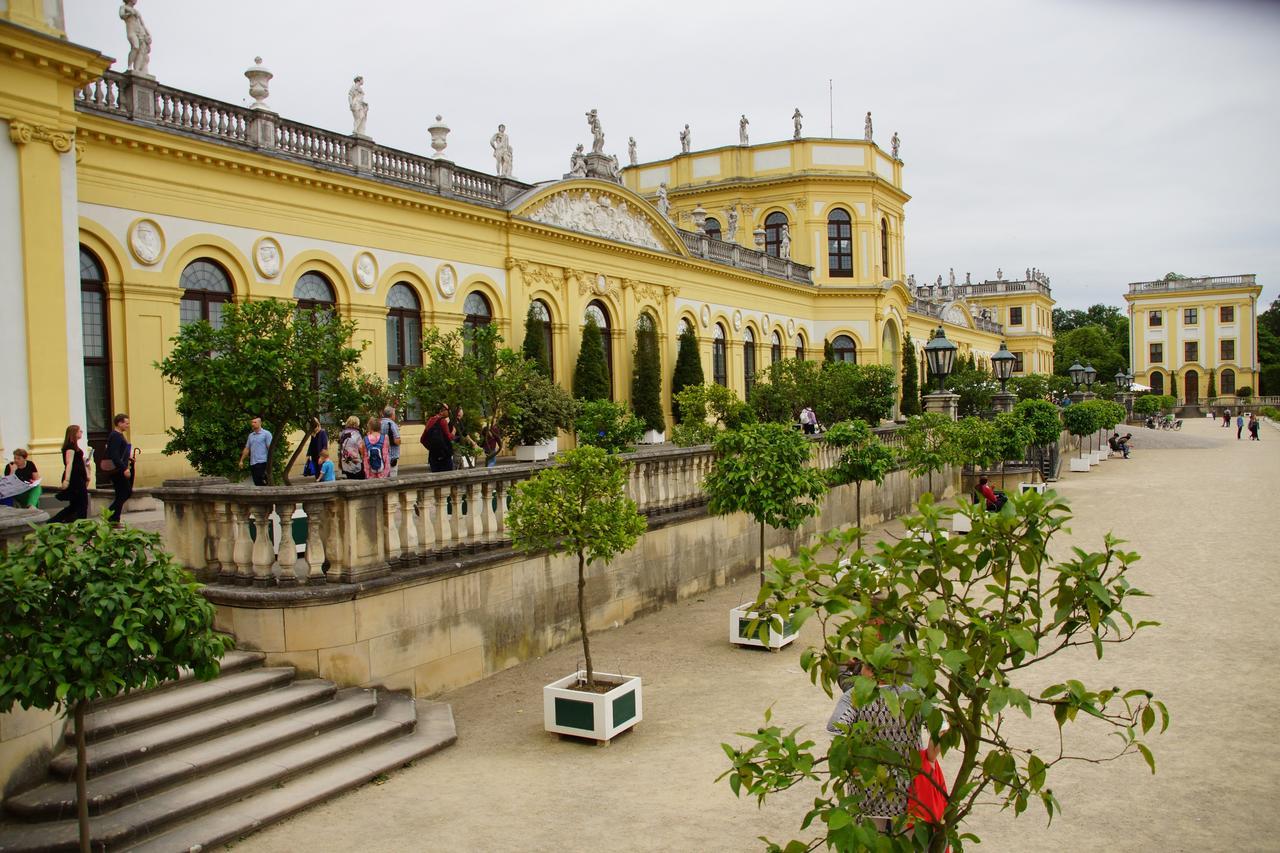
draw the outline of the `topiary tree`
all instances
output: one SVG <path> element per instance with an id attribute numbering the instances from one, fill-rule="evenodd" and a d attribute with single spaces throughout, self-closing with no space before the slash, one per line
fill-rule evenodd
<path id="1" fill-rule="evenodd" d="M 848 700 L 863 720 L 893 718 L 926 728 L 948 766 L 952 791 L 936 814 L 922 808 L 921 797 L 898 794 L 922 773 L 921 752 L 887 740 L 882 726 L 868 722 L 838 723 L 835 737 L 801 741 L 794 728 L 774 724 L 768 711 L 762 728 L 744 726 L 740 745 L 723 745 L 732 765 L 724 775 L 735 795 L 753 795 L 761 805 L 772 794 L 814 784 L 814 798 L 797 789 L 805 810 L 800 828 L 819 832 L 814 840 L 764 844 L 774 853 L 816 850 L 941 851 L 980 843 L 965 825 L 979 803 L 999 805 L 1017 815 L 1037 800 L 1051 819 L 1061 808 L 1052 783 L 1059 767 L 1082 760 L 1097 764 L 1140 755 L 1154 773 L 1155 761 L 1145 737 L 1168 728 L 1169 712 L 1147 689 L 1122 689 L 1103 671 L 1098 687 L 1067 676 L 1079 650 L 1090 649 L 1097 657 L 1157 623 L 1137 620 L 1127 609 L 1142 592 L 1131 585 L 1130 570 L 1138 557 L 1108 534 L 1097 552 L 1056 546 L 1069 521 L 1069 508 L 1055 493 L 1013 495 L 1001 514 L 968 508 L 973 532 L 947 541 L 940 535 L 948 511 L 924 496 L 902 539 L 877 544 L 873 560 L 863 559 L 850 530 L 831 533 L 793 559 L 775 561 L 756 607 L 793 614 L 793 624 L 817 617 L 824 639 L 801 654 L 801 668 L 831 696 L 850 661 L 865 661 L 875 672 L 853 676 Z M 1079 719 L 1119 737 L 1114 749 L 1083 748 L 1068 739 L 1069 727 Z M 1058 739 L 1039 737 L 1034 725 L 1009 725 L 1014 709 L 1033 720 L 1051 714 L 1059 729 Z M 879 802 L 887 796 L 901 807 L 886 832 L 875 825 Z"/>
<path id="2" fill-rule="evenodd" d="M 1173 399 L 1173 406 L 1177 406 L 1177 398 L 1178 394 L 1177 389 L 1177 373 L 1171 371 L 1169 379 L 1169 392 L 1167 396 Z"/>
<path id="3" fill-rule="evenodd" d="M 692 385 L 703 385 L 704 377 L 700 357 L 697 338 L 691 326 L 686 326 L 681 332 L 678 339 L 678 352 L 673 374 L 672 390 L 673 400 L 673 418 L 676 424 L 682 423 L 682 415 L 676 398 L 683 389 Z"/>
<path id="4" fill-rule="evenodd" d="M 526 315 L 522 354 L 528 361 L 532 362 L 539 373 L 548 378 L 552 378 L 550 354 L 547 350 L 545 333 L 549 323 L 541 317 L 536 305 L 531 303 Z"/>
<path id="5" fill-rule="evenodd" d="M 579 443 L 599 447 L 611 453 L 626 452 L 643 436 L 645 426 L 624 404 L 603 400 L 583 402 L 579 407 L 575 425 Z"/>
<path id="6" fill-rule="evenodd" d="M 588 316 L 583 328 L 582 339 L 573 379 L 573 393 L 576 398 L 585 401 L 608 400 L 611 395 L 610 382 L 604 354 L 605 344 L 602 333 L 593 316 Z"/>
<path id="7" fill-rule="evenodd" d="M 1150 394 L 1145 394 L 1136 398 L 1133 405 L 1133 409 L 1135 414 L 1147 416 L 1153 416 L 1157 414 L 1161 411 L 1162 401 L 1162 395 Z"/>
<path id="8" fill-rule="evenodd" d="M 587 566 L 592 563 L 606 564 L 615 557 L 631 549 L 646 529 L 646 518 L 639 513 L 635 502 L 624 496 L 628 462 L 597 447 L 583 446 L 561 454 L 556 466 L 542 470 L 528 480 L 514 486 L 506 520 L 515 547 L 526 552 L 542 551 L 576 556 L 578 569 L 577 606 L 588 686 L 594 688 L 594 673 L 585 614 L 584 596 Z"/>
<path id="9" fill-rule="evenodd" d="M 955 422 L 945 415 L 937 412 L 927 412 L 908 420 L 898 433 L 902 441 L 901 460 L 913 476 L 928 476 L 929 493 L 933 493 L 933 474 L 958 460 L 954 441 L 955 433 Z"/>
<path id="10" fill-rule="evenodd" d="M 1210 402 L 1218 396 L 1216 380 L 1216 371 L 1211 368 L 1208 372 L 1208 384 L 1207 393 L 1208 401 Z"/>
<path id="11" fill-rule="evenodd" d="M 509 402 L 508 415 L 501 423 L 505 440 L 519 445 L 533 445 L 555 437 L 559 431 L 573 429 L 579 404 L 563 387 L 535 369 L 527 378 L 524 384 L 517 388 Z"/>
<path id="12" fill-rule="evenodd" d="M 900 411 L 905 418 L 921 413 L 920 396 L 918 392 L 919 380 L 916 348 L 908 331 L 905 336 L 902 352 L 902 362 L 901 385 L 902 393 Z"/>
<path id="13" fill-rule="evenodd" d="M 877 425 L 891 414 L 896 394 L 896 372 L 892 367 L 880 365 L 863 365 L 844 362 L 835 362 L 823 365 L 818 377 L 816 413 L 820 421 L 827 424 L 854 419 L 860 419 Z"/>
<path id="14" fill-rule="evenodd" d="M 1030 399 L 1018 402 L 1013 409 L 1014 416 L 1030 430 L 1030 444 L 1037 448 L 1038 473 L 1043 474 L 1044 454 L 1046 448 L 1057 443 L 1061 437 L 1062 423 L 1058 407 L 1046 400 Z"/>
<path id="15" fill-rule="evenodd" d="M 633 357 L 632 406 L 646 429 L 661 433 L 666 431 L 666 426 L 661 397 L 661 362 L 656 328 L 646 314 L 642 316 L 642 321 L 637 324 L 635 348 Z"/>
<path id="16" fill-rule="evenodd" d="M 897 460 L 892 450 L 884 444 L 864 420 L 841 421 L 831 426 L 823 437 L 823 441 L 829 445 L 840 449 L 841 455 L 835 465 L 826 472 L 829 485 L 855 484 L 855 526 L 859 527 L 858 537 L 859 547 L 861 543 L 861 489 L 863 481 L 869 481 L 879 485 L 894 468 Z"/>
<path id="17" fill-rule="evenodd" d="M 1238 388 L 1236 393 L 1238 397 L 1246 401 L 1254 396 L 1254 389 L 1250 386 L 1245 385 Z"/>
<path id="18" fill-rule="evenodd" d="M 823 354 L 823 360 L 824 364 L 832 364 L 836 363 L 834 348 L 831 340 L 824 341 Z"/>
<path id="19" fill-rule="evenodd" d="M 77 758 L 75 780 L 81 851 L 90 851 L 84 719 L 87 703 L 177 678 L 181 668 L 188 667 L 203 681 L 217 676 L 221 656 L 232 644 L 232 638 L 213 631 L 214 610 L 185 570 L 162 549 L 159 535 L 124 526 L 112 526 L 104 517 L 38 527 L 0 560 L 0 713 L 14 708 L 71 709 Z"/>
<path id="20" fill-rule="evenodd" d="M 683 447 L 711 444 L 721 429 L 739 429 L 743 424 L 754 420 L 754 412 L 738 398 L 733 390 L 717 384 L 688 386 L 677 395 L 677 401 L 683 414 L 683 420 L 673 431 L 673 442 Z"/>
<path id="21" fill-rule="evenodd" d="M 1065 407 L 1061 413 L 1063 425 L 1070 434 L 1077 437 L 1077 449 L 1083 452 L 1083 437 L 1091 435 L 1099 429 L 1099 422 L 1096 407 L 1089 405 L 1090 400 Z"/>
<path id="22" fill-rule="evenodd" d="M 772 423 L 751 423 L 738 430 L 721 432 L 715 441 L 716 458 L 704 484 L 709 499 L 708 509 L 714 516 L 744 511 L 759 523 L 759 570 L 762 584 L 764 580 L 765 526 L 792 530 L 819 512 L 819 503 L 827 489 L 824 473 L 810 466 L 810 441 L 787 425 Z"/>
<path id="23" fill-rule="evenodd" d="M 1001 488 L 1005 489 L 1005 467 L 1008 460 L 1022 460 L 1029 445 L 1034 443 L 1035 435 L 1030 425 L 1013 412 L 1002 412 L 997 414 L 993 422 L 993 453 L 1001 466 Z"/>

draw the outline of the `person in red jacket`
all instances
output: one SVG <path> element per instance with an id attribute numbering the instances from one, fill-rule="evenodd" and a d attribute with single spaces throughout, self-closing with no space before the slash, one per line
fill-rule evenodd
<path id="1" fill-rule="evenodd" d="M 989 485 L 988 478 L 984 476 L 980 478 L 979 482 L 978 491 L 986 501 L 988 511 L 999 511 L 1004 505 L 1007 500 L 1007 496 L 1002 493 L 995 490 Z"/>
<path id="2" fill-rule="evenodd" d="M 437 413 L 426 422 L 421 442 L 428 452 L 429 469 L 434 473 L 453 470 L 453 443 L 457 438 L 450 422 L 450 406 L 446 403 L 441 403 Z M 460 408 L 458 415 L 460 421 L 462 413 Z"/>

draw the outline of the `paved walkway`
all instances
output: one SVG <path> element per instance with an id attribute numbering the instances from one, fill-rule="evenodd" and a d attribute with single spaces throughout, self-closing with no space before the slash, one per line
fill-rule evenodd
<path id="1" fill-rule="evenodd" d="M 1035 682 L 1078 675 L 1095 684 L 1146 685 L 1166 700 L 1174 717 L 1171 730 L 1154 740 L 1158 773 L 1153 777 L 1139 758 L 1108 766 L 1074 765 L 1055 774 L 1053 785 L 1066 811 L 1047 828 L 1042 811 L 1016 818 L 991 809 L 975 817 L 971 826 L 990 851 L 1133 851 L 1276 850 L 1280 845 L 1280 731 L 1277 629 L 1280 530 L 1275 513 L 1280 490 L 1280 430 L 1265 428 L 1262 443 L 1235 440 L 1234 431 L 1196 420 L 1176 434 L 1135 431 L 1133 457 L 1065 478 L 1058 486 L 1075 510 L 1073 542 L 1092 549 L 1110 529 L 1143 555 L 1133 581 L 1152 595 L 1133 610 L 1164 624 L 1124 647 L 1110 649 L 1100 668 L 1089 652 L 1057 659 Z M 606 749 L 559 741 L 541 731 L 541 686 L 574 668 L 580 649 L 571 646 L 448 695 L 458 722 L 459 744 L 444 753 L 247 839 L 236 848 L 251 851 L 743 851 L 760 849 L 759 834 L 781 841 L 795 836 L 812 792 L 793 790 L 758 809 L 713 780 L 727 767 L 719 743 L 757 724 L 770 704 L 779 723 L 819 732 L 832 704 L 803 674 L 797 663 L 801 643 L 779 654 L 732 649 L 726 642 L 728 607 L 752 595 L 751 580 L 592 637 L 598 668 L 644 676 L 645 722 Z M 1085 724 L 1071 736 L 1081 749 L 1105 748 L 1107 739 Z M 1057 737 L 1051 719 L 1026 734 L 1039 740 Z"/>

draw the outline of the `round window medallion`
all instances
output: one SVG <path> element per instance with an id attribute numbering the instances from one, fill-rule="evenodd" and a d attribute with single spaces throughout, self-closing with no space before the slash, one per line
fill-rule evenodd
<path id="1" fill-rule="evenodd" d="M 267 279 L 275 279 L 281 271 L 283 254 L 279 242 L 271 237 L 262 237 L 255 243 L 253 257 L 255 266 L 259 274 Z"/>
<path id="2" fill-rule="evenodd" d="M 164 236 L 160 227 L 155 221 L 148 219 L 141 219 L 134 222 L 130 227 L 128 244 L 132 254 L 141 263 L 147 265 L 154 265 L 159 261 L 164 252 Z"/>
<path id="3" fill-rule="evenodd" d="M 376 260 L 370 252 L 362 252 L 356 255 L 353 265 L 353 272 L 357 285 L 363 289 L 370 290 L 375 287 L 378 274 L 378 268 Z"/>
<path id="4" fill-rule="evenodd" d="M 709 305 L 704 305 L 701 309 L 700 316 L 702 325 L 705 327 L 709 326 L 711 317 L 711 311 Z"/>
<path id="5" fill-rule="evenodd" d="M 453 267 L 447 264 L 442 264 L 438 270 L 437 275 L 437 288 L 443 298 L 451 300 L 456 292 L 457 284 L 457 276 Z"/>

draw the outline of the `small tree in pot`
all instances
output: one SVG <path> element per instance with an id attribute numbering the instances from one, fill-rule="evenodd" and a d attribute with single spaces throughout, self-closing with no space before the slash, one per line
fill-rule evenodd
<path id="1" fill-rule="evenodd" d="M 1031 436 L 1029 444 L 1036 446 L 1040 473 L 1043 474 L 1043 465 L 1045 448 L 1058 442 L 1061 436 L 1062 426 L 1058 407 L 1046 400 L 1031 399 L 1021 401 L 1015 405 L 1013 414 L 1030 429 Z"/>
<path id="2" fill-rule="evenodd" d="M 910 418 L 899 433 L 903 440 L 902 460 L 912 475 L 917 477 L 927 475 L 929 492 L 933 493 L 933 474 L 948 465 L 957 461 L 956 449 L 954 444 L 955 422 L 945 415 L 937 412 L 927 412 L 921 415 Z"/>
<path id="3" fill-rule="evenodd" d="M 1061 415 L 1063 424 L 1068 432 L 1077 438 L 1077 449 L 1083 453 L 1083 438 L 1096 432 L 1100 425 L 1096 408 L 1086 402 L 1070 405 L 1063 409 Z"/>
<path id="4" fill-rule="evenodd" d="M 578 405 L 568 391 L 541 373 L 535 371 L 513 394 L 508 411 L 508 417 L 503 421 L 504 435 L 512 443 L 527 446 L 536 445 L 555 437 L 559 431 L 572 429 L 577 413 Z"/>
<path id="5" fill-rule="evenodd" d="M 605 399 L 580 403 L 575 424 L 579 444 L 599 447 L 611 453 L 630 451 L 643 435 L 645 426 L 623 403 L 615 403 Z"/>
<path id="6" fill-rule="evenodd" d="M 1001 488 L 1005 489 L 1005 465 L 1009 459 L 1022 460 L 1028 446 L 1034 443 L 1035 436 L 1031 427 L 1023 419 L 1013 412 L 1001 412 L 993 420 L 993 444 L 992 451 L 1001 467 Z"/>
<path id="7" fill-rule="evenodd" d="M 859 547 L 862 535 L 861 490 L 863 481 L 869 481 L 879 485 L 894 468 L 897 459 L 891 449 L 883 444 L 867 423 L 861 420 L 852 420 L 834 424 L 822 438 L 826 443 L 841 450 L 841 455 L 836 465 L 827 472 L 829 485 L 855 484 L 855 508 Z"/>

